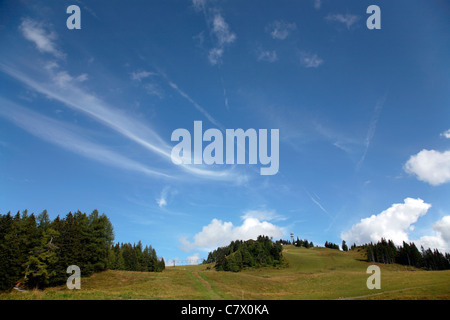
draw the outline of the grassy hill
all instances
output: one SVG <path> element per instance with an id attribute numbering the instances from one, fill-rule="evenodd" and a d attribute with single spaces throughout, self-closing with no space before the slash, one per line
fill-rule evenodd
<path id="1" fill-rule="evenodd" d="M 0 299 L 182 299 L 204 300 L 217 299 L 260 299 L 265 300 L 286 299 L 450 299 L 450 271 L 425 271 L 399 265 L 388 265 L 378 264 L 381 269 L 381 289 L 368 290 L 365 282 L 370 275 L 366 273 L 367 267 L 372 264 L 365 261 L 361 252 L 355 251 L 344 252 L 336 250 L 318 247 L 309 249 L 290 246 L 283 246 L 283 254 L 290 266 L 284 268 L 265 268 L 245 270 L 237 273 L 216 271 L 212 268 L 208 269 L 206 265 L 167 267 L 163 272 L 153 273 L 109 270 L 82 279 L 80 290 L 69 290 L 64 286 L 49 288 L 42 291 L 13 292 L 0 294 Z"/>

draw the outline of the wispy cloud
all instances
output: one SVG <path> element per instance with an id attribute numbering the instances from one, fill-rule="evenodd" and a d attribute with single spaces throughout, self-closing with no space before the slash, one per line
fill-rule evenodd
<path id="1" fill-rule="evenodd" d="M 54 144 L 74 153 L 101 163 L 119 168 L 139 172 L 153 177 L 157 176 L 160 177 L 171 178 L 171 176 L 165 173 L 128 158 L 101 145 L 94 143 L 77 133 L 78 130 L 69 125 L 37 113 L 0 97 L 0 115 L 31 134 L 46 141 Z"/>
<path id="2" fill-rule="evenodd" d="M 210 49 L 208 57 L 209 61 L 212 65 L 220 64 L 222 61 L 222 57 L 224 53 L 225 48 L 231 44 L 237 39 L 236 34 L 231 31 L 229 25 L 225 20 L 220 13 L 216 13 L 213 18 L 212 22 L 211 33 L 216 41 L 216 45 Z"/>
<path id="3" fill-rule="evenodd" d="M 259 61 L 272 62 L 270 63 L 277 61 L 278 59 L 277 54 L 275 50 L 269 51 L 271 50 L 267 50 L 259 49 L 257 52 L 257 60 Z"/>
<path id="4" fill-rule="evenodd" d="M 130 76 L 132 80 L 141 83 L 143 82 L 142 86 L 149 95 L 156 96 L 161 99 L 164 97 L 164 92 L 160 85 L 153 79 L 150 79 L 150 81 L 144 81 L 145 79 L 156 76 L 160 76 L 159 75 L 158 73 L 142 70 L 143 71 L 136 71 L 131 73 Z"/>
<path id="5" fill-rule="evenodd" d="M 199 11 L 204 10 L 205 8 L 205 7 L 207 0 L 192 0 L 192 2 L 194 9 L 195 9 Z"/>
<path id="6" fill-rule="evenodd" d="M 325 19 L 328 21 L 341 23 L 345 25 L 347 29 L 349 29 L 356 23 L 360 20 L 360 16 L 347 13 L 345 14 L 331 14 L 327 15 Z"/>
<path id="7" fill-rule="evenodd" d="M 359 170 L 363 163 L 365 159 L 372 140 L 375 134 L 376 129 L 377 125 L 386 97 L 386 94 L 382 99 L 378 101 L 375 107 L 371 121 L 369 126 L 364 145 L 365 147 L 363 154 L 358 163 L 356 169 Z"/>
<path id="8" fill-rule="evenodd" d="M 186 93 L 178 87 L 178 85 L 169 80 L 168 79 L 168 84 L 179 94 L 188 101 L 213 124 L 221 128 L 223 128 L 223 126 L 213 117 L 201 106 L 196 102 Z"/>
<path id="9" fill-rule="evenodd" d="M 306 51 L 301 51 L 299 55 L 300 55 L 300 62 L 304 67 L 309 68 L 316 68 L 323 64 L 324 62 L 324 60 L 314 53 L 304 52 Z"/>
<path id="10" fill-rule="evenodd" d="M 80 85 L 89 78 L 86 74 L 75 76 L 70 75 L 66 70 L 62 70 L 57 62 L 49 60 L 40 65 L 39 63 L 17 66 L 12 60 L 6 64 L 0 61 L 0 70 L 9 75 L 33 90 L 61 103 L 67 107 L 83 114 L 101 123 L 115 132 L 121 135 L 163 158 L 172 166 L 171 151 L 172 147 L 155 132 L 148 123 L 144 123 L 99 98 L 91 90 L 87 90 Z M 36 44 L 38 51 L 42 53 L 51 53 L 57 57 L 65 57 L 65 53 L 57 49 L 54 41 L 58 36 L 54 33 L 45 32 L 43 25 L 30 19 L 24 19 L 20 27 L 24 37 Z M 202 166 L 184 165 L 176 166 L 190 174 L 206 179 L 234 181 L 242 179 L 234 173 L 234 168 L 223 170 L 209 170 Z M 215 125 L 222 127 L 210 114 L 192 99 L 173 82 L 168 81 L 170 86 L 191 103 Z M 216 23 L 216 31 L 219 35 L 220 43 L 231 42 L 233 37 L 227 36 L 225 26 L 219 19 Z M 131 75 L 137 82 L 152 75 L 149 71 L 138 71 Z M 154 92 L 154 88 L 146 88 Z"/>
<path id="11" fill-rule="evenodd" d="M 270 34 L 273 39 L 283 40 L 287 38 L 292 31 L 296 30 L 297 27 L 295 23 L 289 23 L 285 21 L 281 20 L 276 20 L 270 24 L 266 27 L 266 31 Z"/>
<path id="12" fill-rule="evenodd" d="M 60 102 L 64 105 L 74 110 L 81 112 L 89 117 L 98 121 L 118 133 L 150 151 L 155 153 L 167 161 L 171 164 L 171 146 L 167 143 L 154 131 L 149 126 L 136 119 L 131 117 L 122 111 L 111 106 L 91 93 L 87 92 L 78 86 L 76 82 L 61 81 L 61 77 L 64 73 L 58 72 L 54 72 L 54 69 L 49 70 L 48 80 L 35 79 L 12 67 L 0 63 L 0 70 L 8 74 L 34 90 L 50 98 Z M 237 178 L 232 174 L 233 168 L 226 170 L 209 170 L 204 168 L 204 166 L 184 165 L 180 165 L 179 168 L 191 174 L 204 178 L 218 180 L 228 180 L 232 181 Z M 184 97 L 195 103 L 189 96 L 184 93 Z M 178 89 L 179 93 L 183 95 L 182 91 Z M 210 115 L 209 119 L 215 121 Z"/>
<path id="13" fill-rule="evenodd" d="M 58 38 L 55 32 L 46 31 L 44 24 L 35 21 L 29 18 L 25 18 L 20 25 L 19 28 L 25 38 L 30 41 L 33 42 L 38 50 L 43 53 L 49 53 L 58 58 L 64 58 L 65 54 L 58 49 L 54 41 Z"/>
<path id="14" fill-rule="evenodd" d="M 168 205 L 168 203 L 172 197 L 178 193 L 176 189 L 175 191 L 173 188 L 167 186 L 162 189 L 162 190 L 159 197 L 156 200 L 156 202 L 160 208 L 162 208 Z"/>
<path id="15" fill-rule="evenodd" d="M 319 197 L 318 198 L 316 194 L 314 198 L 305 188 L 304 190 L 307 194 L 313 203 L 314 203 L 326 214 L 330 217 L 332 217 L 330 213 L 325 209 L 319 201 L 320 200 Z"/>
<path id="16" fill-rule="evenodd" d="M 268 209 L 264 208 L 259 208 L 261 209 L 256 209 L 248 210 L 244 211 L 244 215 L 240 217 L 242 218 L 241 219 L 245 220 L 249 218 L 255 218 L 261 221 L 275 221 L 286 220 L 286 218 L 281 215 L 277 214 L 275 210 Z"/>
<path id="17" fill-rule="evenodd" d="M 135 71 L 130 74 L 132 80 L 141 81 L 141 80 L 153 75 L 157 75 L 156 73 L 147 71 Z"/>
<path id="18" fill-rule="evenodd" d="M 146 148 L 164 157 L 170 157 L 170 150 L 168 145 L 152 130 L 146 125 L 137 120 L 130 117 L 126 114 L 118 109 L 114 108 L 92 94 L 85 91 L 73 82 L 61 80 L 61 77 L 67 77 L 65 71 L 55 73 L 51 70 L 49 74 L 49 78 L 50 82 L 39 81 L 34 79 L 14 68 L 0 64 L 0 69 L 6 73 L 20 81 L 36 91 L 60 102 L 72 109 L 79 111 L 92 118 L 102 123 L 117 132 Z"/>
<path id="19" fill-rule="evenodd" d="M 236 41 L 237 36 L 231 29 L 228 23 L 227 23 L 217 7 L 213 7 L 207 8 L 207 2 L 212 2 L 214 1 L 202 0 L 193 0 L 192 3 L 196 11 L 202 12 L 207 26 L 209 37 L 212 47 L 209 49 L 207 54 L 209 63 L 213 66 L 217 65 L 223 90 L 224 104 L 227 110 L 229 110 L 229 101 L 220 68 L 222 64 L 222 59 L 226 48 Z M 205 49 L 204 42 L 205 44 L 205 38 L 204 31 L 201 31 L 200 33 L 193 37 L 199 47 Z"/>

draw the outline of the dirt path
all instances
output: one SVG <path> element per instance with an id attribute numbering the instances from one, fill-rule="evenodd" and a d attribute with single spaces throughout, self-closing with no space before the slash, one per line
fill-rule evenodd
<path id="1" fill-rule="evenodd" d="M 218 295 L 212 288 L 210 283 L 199 275 L 198 272 L 193 272 L 192 274 L 197 278 L 206 290 L 207 293 L 212 300 L 222 300 L 223 298 Z"/>

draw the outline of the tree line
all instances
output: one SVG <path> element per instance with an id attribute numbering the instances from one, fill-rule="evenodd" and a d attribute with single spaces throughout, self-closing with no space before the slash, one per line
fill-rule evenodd
<path id="1" fill-rule="evenodd" d="M 40 288 L 62 284 L 66 282 L 69 275 L 65 272 L 70 265 L 77 265 L 81 270 L 82 276 L 88 276 L 96 272 L 102 271 L 108 268 L 130 268 L 134 264 L 129 262 L 134 256 L 121 253 L 117 255 L 117 245 L 113 247 L 114 234 L 112 225 L 108 217 L 95 210 L 88 215 L 79 211 L 74 213 L 70 212 L 63 218 L 57 217 L 52 221 L 46 210 L 36 216 L 25 210 L 14 215 L 9 212 L 5 215 L 0 215 L 0 290 L 8 290 L 18 283 L 28 288 Z M 139 261 L 145 261 L 146 271 L 159 271 L 165 268 L 161 260 L 156 268 L 153 258 L 157 255 L 149 247 L 138 255 L 138 249 L 135 250 Z M 114 257 L 120 257 L 118 264 Z M 147 266 L 153 263 L 152 267 Z M 121 245 L 119 249 L 125 247 Z"/>
<path id="2" fill-rule="evenodd" d="M 392 240 L 387 240 L 383 238 L 375 244 L 373 243 L 361 245 L 366 251 L 367 255 L 367 259 L 369 262 L 373 262 L 389 264 L 396 263 L 431 270 L 445 270 L 450 269 L 450 254 L 448 253 L 443 254 L 437 249 L 432 250 L 429 248 L 425 250 L 422 246 L 420 251 L 413 242 L 408 243 L 404 241 L 402 245 L 398 246 L 395 245 Z"/>
<path id="3" fill-rule="evenodd" d="M 281 266 L 284 262 L 282 255 L 282 246 L 280 242 L 273 242 L 268 236 L 258 236 L 256 240 L 250 240 L 244 241 L 240 240 L 232 241 L 229 246 L 220 247 L 209 253 L 207 259 L 202 262 L 206 264 L 213 263 L 216 270 L 221 271 L 230 271 L 237 272 L 247 268 L 255 268 L 267 266 Z"/>
<path id="4" fill-rule="evenodd" d="M 432 250 L 429 248 L 425 250 L 422 246 L 419 252 L 419 250 L 413 242 L 409 243 L 404 241 L 402 245 L 396 246 L 393 241 L 382 238 L 381 240 L 374 244 L 375 243 L 364 244 L 360 246 L 353 244 L 350 249 L 353 250 L 359 247 L 364 249 L 367 255 L 367 261 L 387 264 L 391 264 L 395 263 L 430 270 L 445 270 L 450 269 L 450 253 L 442 253 L 437 249 Z M 308 248 L 307 240 L 301 240 L 297 237 L 297 241 L 280 240 L 279 242 L 284 244 L 307 247 Z M 340 250 L 340 246 L 332 242 L 326 241 L 324 247 L 332 249 Z M 348 251 L 349 249 L 344 239 L 341 246 L 341 251 Z M 308 247 L 313 247 L 311 242 Z"/>
<path id="5" fill-rule="evenodd" d="M 159 272 L 165 270 L 165 263 L 163 258 L 159 259 L 154 248 L 146 245 L 144 249 L 140 240 L 138 244 L 124 243 L 113 245 L 109 253 L 107 264 L 108 268 L 114 270 L 138 271 Z"/>
<path id="6" fill-rule="evenodd" d="M 324 245 L 326 248 L 335 249 L 339 250 L 339 245 L 336 244 L 331 242 L 326 241 Z"/>
<path id="7" fill-rule="evenodd" d="M 296 242 L 295 240 L 293 244 L 297 247 L 302 247 L 309 248 L 314 247 L 314 245 L 312 241 L 310 242 L 309 243 L 307 239 L 304 240 L 297 237 Z"/>

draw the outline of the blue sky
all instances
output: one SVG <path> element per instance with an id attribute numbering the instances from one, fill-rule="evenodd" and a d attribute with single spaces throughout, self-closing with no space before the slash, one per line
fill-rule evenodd
<path id="1" fill-rule="evenodd" d="M 450 6 L 444 1 L 334 1 L 328 0 L 276 1 L 225 1 L 215 0 L 171 1 L 73 1 L 3 1 L 0 7 L 0 210 L 2 214 L 26 209 L 37 214 L 46 208 L 52 218 L 78 210 L 89 213 L 95 209 L 107 214 L 114 226 L 115 241 L 151 244 L 168 263 L 206 258 L 208 251 L 236 239 L 246 239 L 264 233 L 277 239 L 294 235 L 322 246 L 325 241 L 366 243 L 386 236 L 400 244 L 404 240 L 450 252 L 450 39 Z M 172 131 L 182 127 L 193 133 L 194 121 L 202 121 L 203 129 L 279 129 L 279 172 L 274 175 L 260 175 L 260 164 L 176 165 L 171 161 Z M 367 29 L 367 6 L 374 4 L 381 8 L 381 30 Z M 77 4 L 81 12 L 81 29 L 67 29 L 67 6 Z"/>

